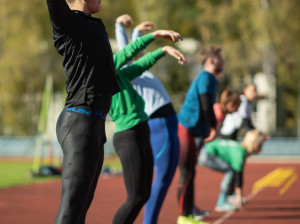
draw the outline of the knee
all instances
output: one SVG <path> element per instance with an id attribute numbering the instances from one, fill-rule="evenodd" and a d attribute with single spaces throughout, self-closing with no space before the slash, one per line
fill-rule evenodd
<path id="1" fill-rule="evenodd" d="M 138 208 L 138 209 L 142 208 L 145 203 L 146 203 L 150 196 L 150 194 L 149 197 L 145 197 L 148 196 L 149 195 L 134 195 L 136 196 L 131 197 L 127 199 L 127 204 L 131 205 L 129 206 L 131 207 Z"/>
<path id="2" fill-rule="evenodd" d="M 171 182 L 174 176 L 176 170 L 176 166 L 175 168 L 171 167 L 170 168 L 163 173 L 164 174 L 157 175 L 157 178 L 156 176 L 154 184 L 162 188 L 163 188 L 170 185 Z"/>
<path id="3" fill-rule="evenodd" d="M 147 202 L 150 197 L 151 193 L 151 187 L 148 191 L 148 189 L 144 189 L 144 191 L 138 193 L 138 192 L 133 193 L 135 194 L 128 195 L 127 202 L 135 206 L 142 206 Z"/>
<path id="4" fill-rule="evenodd" d="M 227 177 L 226 174 L 221 183 L 221 187 L 220 187 L 222 192 L 228 192 L 230 190 L 232 181 L 232 177 L 228 175 Z"/>
<path id="5" fill-rule="evenodd" d="M 193 167 L 194 168 L 184 169 L 180 169 L 180 178 L 186 180 L 187 180 L 194 177 L 195 175 L 195 168 Z"/>
<path id="6" fill-rule="evenodd" d="M 223 183 L 222 182 L 220 188 L 221 192 L 227 193 L 229 189 L 228 185 Z"/>

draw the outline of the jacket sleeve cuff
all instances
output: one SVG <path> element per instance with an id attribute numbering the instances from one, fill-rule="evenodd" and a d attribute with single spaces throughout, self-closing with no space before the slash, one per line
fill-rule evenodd
<path id="1" fill-rule="evenodd" d="M 152 55 L 155 59 L 156 60 L 160 59 L 161 58 L 165 55 L 163 51 L 162 52 L 162 48 L 158 48 L 158 49 L 150 53 L 152 54 Z"/>
<path id="2" fill-rule="evenodd" d="M 155 39 L 152 33 L 151 33 L 144 35 L 140 37 L 142 41 L 143 41 L 145 45 L 147 45 L 153 42 Z"/>

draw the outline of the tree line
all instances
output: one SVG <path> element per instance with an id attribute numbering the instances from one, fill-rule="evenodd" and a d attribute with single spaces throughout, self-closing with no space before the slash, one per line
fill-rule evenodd
<path id="1" fill-rule="evenodd" d="M 114 23 L 117 16 L 128 12 L 133 18 L 136 25 L 143 21 L 149 20 L 155 22 L 155 29 L 172 29 L 178 31 L 185 38 L 193 38 L 198 41 L 200 47 L 212 44 L 222 45 L 224 57 L 226 61 L 225 72 L 220 81 L 220 92 L 224 86 L 229 84 L 237 89 L 243 85 L 245 76 L 252 77 L 259 72 L 263 72 L 275 78 L 277 87 L 282 93 L 276 96 L 278 101 L 282 102 L 282 106 L 278 109 L 285 120 L 277 125 L 296 130 L 297 108 L 297 99 L 300 65 L 300 4 L 299 0 L 151 0 L 144 1 L 132 0 L 115 0 L 113 1 L 103 1 L 100 13 L 96 16 L 101 18 L 106 25 L 109 36 L 114 39 Z M 54 91 L 61 92 L 65 85 L 65 76 L 62 66 L 62 58 L 57 53 L 52 44 L 52 32 L 46 5 L 46 1 L 35 0 L 19 2 L 0 0 L 0 135 L 36 135 L 37 125 L 41 103 L 43 87 L 47 75 L 52 75 L 54 80 Z M 165 59 L 160 62 L 153 70 L 163 81 L 172 98 L 180 105 L 191 80 L 190 75 L 192 71 L 189 65 L 181 67 Z M 197 57 L 196 51 L 186 56 L 191 60 Z M 165 43 L 161 42 L 150 47 L 154 48 Z"/>

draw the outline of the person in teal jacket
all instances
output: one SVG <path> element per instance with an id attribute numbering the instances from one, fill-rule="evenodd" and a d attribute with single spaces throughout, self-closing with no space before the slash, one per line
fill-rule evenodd
<path id="1" fill-rule="evenodd" d="M 130 65 L 123 67 L 148 45 L 156 39 L 160 37 L 176 42 L 182 39 L 177 32 L 165 30 L 158 30 L 137 39 L 115 54 L 114 59 L 118 83 L 121 91 L 113 96 L 111 107 L 109 114 L 112 120 L 116 125 L 115 133 L 113 138 L 113 142 L 115 150 L 120 159 L 122 166 L 125 185 L 127 193 L 127 199 L 117 211 L 113 219 L 113 224 L 128 224 L 133 223 L 139 212 L 150 196 L 153 172 L 153 156 L 150 141 L 150 133 L 147 121 L 150 119 L 144 111 L 144 102 L 140 95 L 136 92 L 130 82 L 154 65 L 162 57 L 167 54 L 177 59 L 179 64 L 185 64 L 185 59 L 179 50 L 169 46 L 165 46 L 147 54 L 140 58 Z"/>
<path id="2" fill-rule="evenodd" d="M 261 133 L 257 130 L 249 130 L 246 134 L 241 144 L 236 141 L 228 139 L 217 139 L 208 143 L 206 143 L 204 147 L 201 151 L 199 158 L 199 163 L 204 166 L 217 171 L 225 173 L 225 174 L 221 183 L 221 191 L 216 205 L 215 210 L 219 212 L 230 211 L 235 210 L 242 207 L 242 198 L 243 176 L 243 172 L 246 158 L 261 151 L 262 146 L 264 142 L 268 137 L 268 136 Z M 233 179 L 236 184 L 235 192 L 237 197 L 237 205 L 230 204 L 227 199 L 231 184 Z"/>

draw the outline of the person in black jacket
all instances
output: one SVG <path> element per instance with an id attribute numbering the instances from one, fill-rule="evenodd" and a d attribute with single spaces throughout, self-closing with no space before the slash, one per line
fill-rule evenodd
<path id="1" fill-rule="evenodd" d="M 66 84 L 67 96 L 64 109 L 59 116 L 56 129 L 58 140 L 62 148 L 64 155 L 62 177 L 62 194 L 60 207 L 55 222 L 57 224 L 84 224 L 87 211 L 93 199 L 98 179 L 103 164 L 104 154 L 104 150 L 103 146 L 106 141 L 105 130 L 105 119 L 110 107 L 112 95 L 120 91 L 116 79 L 112 52 L 107 33 L 104 25 L 100 19 L 92 17 L 91 14 L 97 13 L 100 9 L 101 4 L 101 0 L 57 0 L 47 0 L 51 23 L 53 27 L 53 41 L 58 53 L 64 57 L 63 65 L 66 73 Z"/>

